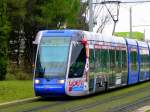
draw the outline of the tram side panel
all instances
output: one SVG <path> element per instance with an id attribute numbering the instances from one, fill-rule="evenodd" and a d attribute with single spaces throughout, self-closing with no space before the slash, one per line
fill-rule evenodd
<path id="1" fill-rule="evenodd" d="M 148 60 L 149 64 L 149 81 L 150 79 L 150 43 L 148 43 L 149 55 L 149 62 Z"/>
<path id="2" fill-rule="evenodd" d="M 150 75 L 149 70 L 149 53 L 148 48 L 140 47 L 139 48 L 139 53 L 140 67 L 140 74 L 139 79 L 140 81 L 144 81 L 149 79 L 149 73 Z"/>
<path id="3" fill-rule="evenodd" d="M 101 91 L 105 89 L 109 88 L 109 89 L 118 87 L 122 86 L 127 85 L 127 53 L 126 46 L 120 47 L 116 46 L 100 45 L 94 45 L 94 48 L 92 49 L 90 49 L 90 55 L 89 59 L 90 65 L 89 83 L 90 91 L 96 92 L 97 91 Z"/>
<path id="4" fill-rule="evenodd" d="M 126 48 L 127 49 L 125 45 L 119 44 L 114 45 L 116 46 L 111 46 L 110 50 L 109 48 L 110 62 L 110 69 L 112 78 L 109 75 L 109 79 L 114 79 L 112 80 L 114 81 L 109 80 L 109 88 L 115 88 L 115 87 L 127 85 L 127 52 Z M 112 84 L 110 83 L 113 82 Z"/>
<path id="5" fill-rule="evenodd" d="M 139 70 L 138 63 L 139 65 L 138 60 L 138 51 L 137 46 L 132 45 L 128 45 L 128 84 L 134 84 L 138 82 L 139 76 Z"/>
<path id="6" fill-rule="evenodd" d="M 94 93 L 100 91 L 104 91 L 106 88 L 106 75 L 103 71 L 102 68 L 103 70 L 102 63 L 99 61 L 101 60 L 100 49 L 96 49 L 95 50 L 94 45 L 90 45 L 90 51 L 89 55 L 90 53 L 89 60 L 90 71 L 89 76 L 89 92 L 92 93 L 92 92 Z M 105 61 L 104 59 L 103 61 Z"/>

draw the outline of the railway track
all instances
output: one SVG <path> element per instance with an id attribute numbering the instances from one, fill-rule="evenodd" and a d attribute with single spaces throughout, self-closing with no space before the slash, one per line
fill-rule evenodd
<path id="1" fill-rule="evenodd" d="M 24 110 L 20 112 L 30 112 L 46 109 L 44 108 L 48 108 L 58 105 L 56 106 L 64 104 L 66 102 L 57 102 L 55 103 L 49 104 L 42 106 L 36 107 L 28 110 Z"/>
<path id="2" fill-rule="evenodd" d="M 134 102 L 129 104 L 124 105 L 117 107 L 115 107 L 109 111 L 106 112 L 126 112 L 133 111 L 142 106 L 146 105 L 148 102 L 150 105 L 150 96 L 147 96 Z"/>
<path id="3" fill-rule="evenodd" d="M 87 97 L 72 99 L 53 99 L 45 100 L 41 99 L 37 101 L 28 103 L 15 105 L 5 108 L 0 109 L 0 112 L 5 112 L 3 111 L 12 112 L 57 112 L 85 112 L 93 110 L 95 112 L 125 112 L 136 109 L 137 107 L 142 106 L 142 104 L 149 102 L 150 104 L 150 83 L 148 82 L 147 81 L 147 85 L 134 90 L 129 90 L 129 92 L 124 92 L 123 93 L 124 89 L 116 90 L 117 91 L 112 91 L 105 93 L 100 94 Z M 130 87 L 128 88 L 124 88 L 127 89 L 134 88 L 134 87 Z M 128 99 L 123 103 L 124 100 L 122 99 Z M 141 83 L 140 85 L 136 85 L 135 87 L 138 86 L 142 85 Z M 137 97 L 133 100 L 132 99 L 133 97 Z M 132 101 L 128 101 L 129 98 Z M 122 102 L 121 103 L 121 104 L 118 103 Z M 118 104 L 115 103 L 117 102 Z"/>
<path id="4" fill-rule="evenodd" d="M 150 87 L 146 88 L 139 89 L 135 91 L 128 93 L 129 94 L 124 94 L 119 96 L 115 96 L 102 100 L 98 100 L 94 102 L 88 104 L 75 107 L 71 108 L 68 108 L 70 109 L 63 111 L 59 111 L 62 112 L 75 112 L 83 110 L 86 110 L 90 108 L 95 108 L 93 107 L 99 106 L 105 104 L 114 100 L 120 99 L 126 97 L 132 96 L 140 93 L 148 89 L 150 89 Z M 115 107 L 111 110 L 107 112 L 122 112 L 123 110 L 128 108 L 129 106 L 131 109 L 131 106 L 135 106 L 137 104 L 141 104 L 141 102 L 143 103 L 145 101 L 150 100 L 150 94 L 149 96 L 142 98 L 144 99 L 138 100 L 138 101 L 127 105 L 123 105 L 116 107 Z"/>

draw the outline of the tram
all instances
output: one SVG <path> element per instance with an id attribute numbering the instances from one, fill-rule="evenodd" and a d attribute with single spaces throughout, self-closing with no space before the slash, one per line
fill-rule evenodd
<path id="1" fill-rule="evenodd" d="M 35 94 L 37 96 L 48 97 L 67 96 L 82 96 L 92 94 L 98 92 L 107 90 L 123 86 L 130 85 L 145 81 L 150 79 L 150 44 L 144 42 L 131 39 L 127 39 L 120 37 L 110 36 L 106 36 L 99 33 L 94 33 L 85 31 L 77 30 L 43 30 L 39 31 L 34 42 L 33 43 L 37 45 L 37 49 L 36 53 L 35 62 L 34 75 L 33 82 Z"/>

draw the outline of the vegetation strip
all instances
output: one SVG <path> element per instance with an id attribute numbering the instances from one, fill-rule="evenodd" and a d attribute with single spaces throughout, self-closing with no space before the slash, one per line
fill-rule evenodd
<path id="1" fill-rule="evenodd" d="M 98 100 L 98 101 L 83 105 L 79 106 L 76 106 L 72 108 L 70 108 L 64 111 L 59 111 L 62 112 L 73 112 L 80 111 L 86 109 L 92 108 L 98 105 L 101 105 L 106 103 L 110 101 L 122 98 L 130 96 L 141 93 L 142 92 L 148 89 L 150 89 L 150 87 L 147 88 L 146 86 L 146 88 L 138 89 L 135 91 L 125 94 L 118 96 L 113 96 L 109 98 L 102 100 Z"/>
<path id="2" fill-rule="evenodd" d="M 30 112 L 40 110 L 47 108 L 49 108 L 57 105 L 61 105 L 65 103 L 65 101 L 61 101 L 54 103 L 45 105 L 43 106 L 36 107 L 31 109 L 22 111 L 23 112 Z M 19 112 L 20 112 L 20 111 L 19 110 Z"/>
<path id="3" fill-rule="evenodd" d="M 0 81 L 0 104 L 2 103 L 14 101 L 28 98 L 32 98 L 36 96 L 34 96 L 33 85 L 33 81 L 31 80 L 22 81 L 16 80 L 10 81 L 10 80 L 8 81 Z"/>
<path id="4" fill-rule="evenodd" d="M 115 107 L 109 111 L 106 112 L 127 112 L 133 110 L 134 110 L 134 108 L 142 105 L 142 104 L 150 101 L 150 96 L 147 96 L 143 98 L 129 104 L 123 105 L 116 107 Z"/>
<path id="5" fill-rule="evenodd" d="M 0 109 L 3 108 L 10 106 L 12 106 L 22 103 L 27 103 L 36 101 L 40 98 L 39 97 L 35 97 L 33 98 L 29 98 L 21 100 L 11 101 L 12 102 L 1 103 L 0 105 Z"/>
<path id="6" fill-rule="evenodd" d="M 123 100 L 121 99 L 126 99 L 126 97 L 128 96 L 131 98 L 127 98 L 128 99 L 132 98 L 133 95 L 128 95 L 130 94 L 134 94 L 136 97 L 140 92 L 141 94 L 145 92 L 148 97 L 150 88 L 149 84 L 150 84 L 149 82 L 147 83 L 143 85 L 143 84 L 139 86 L 134 86 L 134 87 L 125 88 L 122 90 L 111 91 L 103 94 L 103 93 L 101 94 L 93 95 L 89 97 L 72 100 L 73 99 L 56 99 L 58 98 L 52 99 L 46 99 L 46 102 L 41 99 L 35 102 L 28 103 L 15 105 L 14 106 L 5 108 L 0 111 L 15 112 L 30 112 L 34 111 L 41 112 L 49 112 L 49 110 L 52 112 L 65 112 L 67 111 L 72 112 L 73 109 L 88 105 L 89 104 L 93 104 L 97 103 L 97 105 L 92 106 L 89 108 L 85 107 L 84 109 L 79 109 L 79 111 L 89 111 L 85 109 L 93 110 L 95 112 L 94 110 L 95 107 L 101 109 L 102 107 L 104 111 L 108 109 L 109 108 L 105 109 L 105 106 L 113 104 L 119 101 L 119 102 Z M 142 97 L 141 96 L 135 99 L 134 101 L 141 98 L 144 97 L 145 94 L 143 94 Z M 132 101 L 124 103 L 124 104 L 131 103 L 131 102 Z M 111 106 L 111 108 L 112 108 L 118 105 L 113 105 L 115 106 Z M 114 99 L 116 98 L 118 98 L 119 99 Z M 123 97 L 120 97 L 121 96 Z M 114 100 L 114 103 L 113 101 Z"/>
<path id="7" fill-rule="evenodd" d="M 81 106 L 76 106 L 72 108 L 67 109 L 64 111 L 60 111 L 63 112 L 73 112 L 86 109 L 88 108 L 92 108 L 98 105 L 106 103 L 110 101 L 122 98 L 129 96 L 131 96 L 139 93 L 144 91 L 148 89 L 150 89 L 150 87 L 144 87 L 139 89 L 138 89 L 135 91 L 125 94 L 123 94 L 119 96 L 113 96 L 109 98 L 102 100 L 101 100 L 94 102 Z M 57 105 L 56 104 L 52 104 L 48 105 L 50 104 L 47 105 L 36 107 L 29 110 L 23 111 L 21 112 L 30 112 L 38 110 L 38 111 L 48 108 L 64 104 L 65 103 L 67 102 L 60 103 L 62 102 L 59 103 L 59 101 Z"/>

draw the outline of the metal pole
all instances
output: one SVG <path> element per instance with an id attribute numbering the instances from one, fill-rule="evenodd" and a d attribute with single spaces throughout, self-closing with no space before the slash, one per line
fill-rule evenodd
<path id="1" fill-rule="evenodd" d="M 94 17 L 93 8 L 93 3 L 92 5 L 93 0 L 89 0 L 89 31 L 93 31 L 93 25 L 94 27 L 93 22 L 93 15 Z"/>
<path id="2" fill-rule="evenodd" d="M 132 38 L 132 7 L 130 7 L 130 32 L 129 37 Z"/>
<path id="3" fill-rule="evenodd" d="M 116 26 L 117 21 L 114 21 L 113 32 L 112 30 L 112 35 L 114 35 Z"/>
<path id="4" fill-rule="evenodd" d="M 145 30 L 144 28 L 143 37 L 144 37 L 144 41 L 146 41 L 145 36 Z"/>

